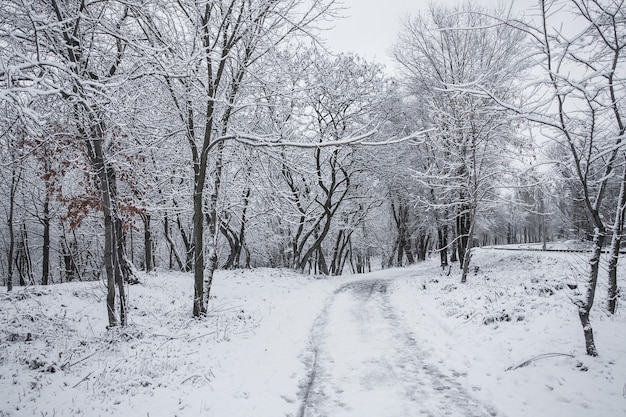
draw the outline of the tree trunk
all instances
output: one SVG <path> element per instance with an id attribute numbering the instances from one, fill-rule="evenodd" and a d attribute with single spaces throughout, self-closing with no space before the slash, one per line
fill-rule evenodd
<path id="1" fill-rule="evenodd" d="M 43 206 L 43 217 L 42 221 L 43 227 L 42 258 L 42 285 L 49 285 L 50 267 L 50 214 L 49 209 L 50 197 L 47 185 L 46 187 L 46 194 Z"/>
<path id="2" fill-rule="evenodd" d="M 438 233 L 438 249 L 440 256 L 440 265 L 442 268 L 448 266 L 448 227 L 444 224 L 439 227 L 437 231 Z"/>
<path id="3" fill-rule="evenodd" d="M 19 281 L 21 286 L 32 285 L 35 283 L 32 275 L 32 264 L 28 239 L 28 235 L 25 223 L 21 223 L 20 228 L 20 238 L 18 242 L 18 246 L 15 261 L 19 276 Z"/>
<path id="4" fill-rule="evenodd" d="M 617 306 L 618 291 L 617 280 L 617 268 L 623 230 L 626 207 L 626 164 L 623 168 L 623 175 L 620 187 L 619 199 L 617 205 L 610 250 L 610 255 L 608 265 L 608 298 L 607 307 L 610 314 L 615 314 Z"/>
<path id="5" fill-rule="evenodd" d="M 546 251 L 547 247 L 547 232 L 545 206 L 545 198 L 543 190 L 538 186 L 536 193 L 536 198 L 539 204 L 539 221 L 537 226 L 539 231 L 538 235 L 540 240 L 542 244 L 542 251 Z M 533 215 L 533 219 L 537 218 Z"/>
<path id="6" fill-rule="evenodd" d="M 176 216 L 176 221 L 179 231 L 182 240 L 185 247 L 185 266 L 183 270 L 186 272 L 191 272 L 194 267 L 194 242 L 192 241 L 194 237 L 190 240 L 186 233 L 179 215 L 178 213 Z M 195 205 L 195 198 L 194 200 L 194 207 Z"/>
<path id="7" fill-rule="evenodd" d="M 224 222 L 220 222 L 219 228 L 222 235 L 227 241 L 230 249 L 228 257 L 223 267 L 225 269 L 230 269 L 234 267 L 241 251 L 241 245 L 238 237 L 236 234 L 228 224 Z M 209 216 L 205 216 L 207 217 L 207 222 L 210 222 Z"/>
<path id="8" fill-rule="evenodd" d="M 64 226 L 62 223 L 61 251 L 64 269 L 64 277 L 67 282 L 73 281 L 75 277 L 82 281 L 78 267 L 77 260 L 75 259 L 74 252 L 75 245 L 68 241 L 66 231 Z"/>
<path id="9" fill-rule="evenodd" d="M 462 205 L 456 219 L 457 227 L 457 240 L 458 258 L 460 263 L 460 267 L 463 268 L 464 263 L 464 258 L 467 251 L 468 244 L 471 245 L 471 242 L 468 242 L 469 238 L 468 234 L 471 227 L 472 226 L 470 217 L 469 208 L 466 204 L 462 204 Z"/>
<path id="10" fill-rule="evenodd" d="M 352 245 L 351 236 L 348 236 L 346 244 L 346 249 L 337 275 L 341 275 L 342 274 L 345 267 L 346 262 L 349 262 L 351 266 L 353 271 L 354 271 L 352 256 Z"/>
<path id="11" fill-rule="evenodd" d="M 223 160 L 224 145 L 223 142 L 217 145 L 216 154 L 216 166 L 214 175 L 213 188 L 210 198 L 210 211 L 208 215 L 209 237 L 209 261 L 206 269 L 204 278 L 205 304 L 205 309 L 208 305 L 210 300 L 210 295 L 214 274 L 218 267 L 217 241 L 219 232 L 218 227 L 220 220 L 218 213 L 218 201 L 221 189 L 222 182 Z M 227 110 L 225 117 L 222 134 L 226 135 L 226 128 L 230 112 Z"/>
<path id="12" fill-rule="evenodd" d="M 206 310 L 203 304 L 204 288 L 204 255 L 203 251 L 204 245 L 203 239 L 204 235 L 203 198 L 204 179 L 196 178 L 194 189 L 193 204 L 193 242 L 194 276 L 194 287 L 193 310 L 192 314 L 195 318 L 205 314 Z"/>
<path id="13" fill-rule="evenodd" d="M 466 240 L 465 250 L 463 254 L 461 265 L 462 270 L 461 283 L 465 283 L 467 281 L 467 277 L 469 270 L 469 266 L 471 262 L 471 253 L 473 242 L 473 233 L 475 221 L 475 207 L 468 215 L 469 227 L 467 231 Z"/>
<path id="14" fill-rule="evenodd" d="M 115 218 L 114 225 L 114 239 L 116 252 L 115 261 L 115 281 L 117 288 L 119 297 L 119 312 L 120 324 L 124 327 L 127 323 L 127 307 L 124 286 L 126 282 L 133 283 L 137 283 L 132 277 L 132 272 L 125 254 L 125 239 L 122 225 L 122 221 L 117 211 L 117 207 L 114 205 L 113 210 Z M 112 190 L 113 201 L 117 200 L 115 180 L 115 176 L 110 172 L 109 180 Z"/>
<path id="15" fill-rule="evenodd" d="M 395 266 L 399 266 L 399 267 L 403 265 L 404 255 L 404 250 L 406 246 L 404 232 L 402 231 L 400 236 L 398 240 L 397 257 Z"/>
<path id="16" fill-rule="evenodd" d="M 298 266 L 299 270 L 304 270 L 312 255 L 316 253 L 322 254 L 322 250 L 321 246 L 323 242 L 327 235 L 331 225 L 333 214 L 330 207 L 331 203 L 327 200 L 324 206 L 324 211 L 325 223 L 320 233 L 315 235 L 315 240 L 309 249 L 305 253 L 302 257 Z M 328 274 L 327 267 L 326 270 L 323 274 Z"/>
<path id="17" fill-rule="evenodd" d="M 104 133 L 104 128 L 98 124 L 91 127 L 92 132 L 89 136 L 85 131 L 81 129 L 90 157 L 92 166 L 99 179 L 99 184 L 104 217 L 104 236 L 105 240 L 104 251 L 104 260 L 107 283 L 107 296 L 106 300 L 109 326 L 110 328 L 126 324 L 126 311 L 125 300 L 123 296 L 123 284 L 121 268 L 119 257 L 120 236 L 116 232 L 117 209 L 116 204 L 116 191 L 114 171 L 105 161 L 102 145 Z M 121 289 L 120 298 L 120 313 L 119 321 L 115 311 L 116 284 Z"/>
<path id="18" fill-rule="evenodd" d="M 247 217 L 247 212 L 249 204 L 249 198 L 251 194 L 251 188 L 247 187 L 244 193 L 243 198 L 243 206 L 241 218 L 241 222 L 238 239 L 239 243 L 237 250 L 235 261 L 235 268 L 240 268 L 242 250 L 246 251 L 246 260 L 245 264 L 248 269 L 249 267 L 249 258 L 248 251 L 244 249 L 245 245 L 245 236 Z"/>
<path id="19" fill-rule="evenodd" d="M 326 260 L 321 246 L 320 246 L 317 251 L 317 266 L 318 264 L 319 272 L 323 275 L 329 275 L 329 272 Z"/>
<path id="20" fill-rule="evenodd" d="M 410 236 L 405 236 L 404 243 L 404 252 L 406 256 L 408 265 L 412 265 L 415 264 L 415 257 L 413 253 L 413 249 L 411 244 L 411 240 Z"/>
<path id="21" fill-rule="evenodd" d="M 506 243 L 508 244 L 512 244 L 513 242 L 513 238 L 512 225 L 509 221 L 509 223 L 507 223 L 507 228 Z"/>
<path id="22" fill-rule="evenodd" d="M 428 235 L 421 234 L 419 237 L 417 247 L 417 257 L 419 261 L 425 261 L 430 243 L 431 237 L 432 236 Z"/>
<path id="23" fill-rule="evenodd" d="M 586 292 L 583 298 L 576 300 L 576 304 L 578 308 L 579 317 L 583 328 L 587 354 L 594 357 L 598 355 L 594 340 L 593 332 L 589 316 L 594 300 L 597 283 L 599 268 L 601 254 L 604 243 L 605 235 L 604 231 L 597 227 L 594 229 L 593 250 L 591 257 L 588 262 L 590 267 L 589 273 L 587 281 Z"/>
<path id="24" fill-rule="evenodd" d="M 151 224 L 151 214 L 142 214 L 141 217 L 143 221 L 144 225 L 144 247 L 145 269 L 146 272 L 150 272 L 154 269 L 153 254 L 153 242 L 150 224 Z"/>
<path id="25" fill-rule="evenodd" d="M 450 262 L 453 263 L 458 261 L 458 243 L 457 245 L 458 235 L 456 225 L 456 220 L 455 218 L 455 223 L 452 228 L 452 238 L 450 254 Z"/>
<path id="26" fill-rule="evenodd" d="M 178 266 L 181 271 L 190 272 L 186 269 L 187 265 L 183 263 L 181 258 L 177 251 L 174 243 L 171 237 L 170 232 L 169 219 L 166 213 L 164 216 L 164 235 L 168 244 L 170 248 L 170 256 L 173 255 Z M 170 261 L 170 263 L 170 269 L 172 266 Z"/>
<path id="27" fill-rule="evenodd" d="M 9 234 L 9 244 L 7 264 L 7 291 L 10 292 L 13 288 L 13 261 L 15 246 L 14 219 L 15 196 L 17 188 L 21 175 L 21 169 L 18 173 L 16 166 L 13 164 L 12 170 L 11 183 L 9 201 L 9 211 L 7 223 Z"/>
<path id="28" fill-rule="evenodd" d="M 350 238 L 353 231 L 346 232 L 345 228 L 338 231 L 333 250 L 331 264 L 329 273 L 336 276 L 341 275 L 346 258 L 347 250 L 350 243 Z"/>
<path id="29" fill-rule="evenodd" d="M 337 271 L 339 267 L 340 259 L 340 247 L 342 243 L 344 230 L 340 229 L 337 234 L 335 241 L 332 252 L 332 256 L 330 268 L 330 273 L 333 275 L 337 275 Z"/>
<path id="30" fill-rule="evenodd" d="M 339 265 L 336 271 L 335 275 L 342 275 L 345 265 L 347 261 L 352 259 L 352 243 L 351 238 L 353 231 L 352 229 L 346 236 L 344 236 L 343 242 L 340 248 L 339 253 Z"/>
<path id="31" fill-rule="evenodd" d="M 19 231 L 19 238 L 17 241 L 17 248 L 14 261 L 16 269 L 18 274 L 18 278 L 19 286 L 26 286 L 25 274 L 27 268 L 25 260 L 25 245 L 22 227 L 20 224 Z"/>
<path id="32" fill-rule="evenodd" d="M 112 215 L 112 205 L 111 198 L 104 167 L 103 166 L 96 171 L 100 172 L 101 191 L 103 204 L 104 218 L 104 236 L 105 240 L 104 251 L 104 260 L 107 282 L 107 296 L 106 300 L 109 328 L 119 325 L 115 309 L 115 298 L 116 294 L 115 287 L 115 262 L 116 252 L 114 246 L 114 227 Z M 103 161 L 99 158 L 98 163 L 103 165 Z"/>

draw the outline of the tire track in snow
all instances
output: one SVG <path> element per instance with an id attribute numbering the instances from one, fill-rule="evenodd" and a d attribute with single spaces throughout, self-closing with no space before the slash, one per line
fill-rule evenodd
<path id="1" fill-rule="evenodd" d="M 478 402 L 457 381 L 458 375 L 447 375 L 429 360 L 428 352 L 420 348 L 416 339 L 395 314 L 387 294 L 389 280 L 362 280 L 341 286 L 329 299 L 325 307 L 315 321 L 311 331 L 311 339 L 306 364 L 310 372 L 300 391 L 301 403 L 297 417 L 406 417 L 411 416 L 492 417 L 498 415 L 494 410 Z"/>

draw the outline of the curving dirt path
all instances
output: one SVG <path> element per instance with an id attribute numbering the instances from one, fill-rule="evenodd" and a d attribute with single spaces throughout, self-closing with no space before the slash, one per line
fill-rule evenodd
<path id="1" fill-rule="evenodd" d="M 301 402 L 298 417 L 368 417 L 459 416 L 486 417 L 498 415 L 493 409 L 478 402 L 457 381 L 458 375 L 448 375 L 428 361 L 429 353 L 421 348 L 418 341 L 405 327 L 394 312 L 387 293 L 393 287 L 390 280 L 363 280 L 344 285 L 333 294 L 312 328 L 308 362 L 309 376 L 303 385 L 300 396 Z"/>

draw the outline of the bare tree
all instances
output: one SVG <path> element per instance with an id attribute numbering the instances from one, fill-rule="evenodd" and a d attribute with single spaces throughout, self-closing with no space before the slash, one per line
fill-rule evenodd
<path id="1" fill-rule="evenodd" d="M 238 0 L 223 0 L 214 2 L 179 1 L 175 5 L 165 2 L 161 5 L 163 12 L 150 15 L 143 9 L 144 27 L 151 42 L 165 48 L 165 56 L 160 52 L 153 59 L 155 71 L 161 75 L 169 90 L 189 147 L 194 176 L 193 185 L 194 317 L 202 315 L 206 312 L 214 272 L 218 264 L 217 243 L 221 222 L 217 205 L 223 185 L 222 178 L 224 163 L 224 141 L 233 137 L 233 116 L 241 106 L 246 83 L 253 78 L 249 70 L 264 56 L 292 34 L 305 33 L 306 28 L 328 11 L 332 1 L 317 0 L 307 4 L 299 1 Z M 205 220 L 208 224 L 208 264 L 205 263 Z M 207 187 L 211 188 L 207 199 L 205 193 Z"/>
<path id="2" fill-rule="evenodd" d="M 626 13 L 624 1 L 572 1 L 573 5 L 583 18 L 588 26 L 584 37 L 589 37 L 596 47 L 594 51 L 587 51 L 583 48 L 572 48 L 571 59 L 585 66 L 585 72 L 603 75 L 596 81 L 602 85 L 596 86 L 598 95 L 592 99 L 601 105 L 598 110 L 609 113 L 608 117 L 610 125 L 604 128 L 612 132 L 617 138 L 615 142 L 616 148 L 621 145 L 626 133 L 626 111 L 623 107 L 626 84 L 626 73 L 624 69 L 626 46 Z M 617 265 L 622 236 L 626 206 L 626 165 L 623 151 L 621 151 L 623 171 L 620 189 L 616 204 L 611 243 L 609 265 L 608 309 L 611 314 L 615 313 L 618 295 L 617 278 Z M 614 148 L 605 170 L 610 173 L 612 161 L 618 157 Z"/>
<path id="3" fill-rule="evenodd" d="M 447 213 L 454 213 L 456 241 L 462 274 L 461 281 L 466 282 L 477 217 L 487 201 L 493 201 L 498 180 L 504 172 L 504 160 L 498 156 L 503 155 L 516 137 L 514 125 L 504 112 L 495 108 L 493 100 L 473 91 L 473 86 L 480 85 L 509 98 L 515 93 L 515 77 L 520 68 L 512 58 L 519 53 L 522 36 L 510 27 L 496 24 L 489 14 L 503 16 L 504 10 L 485 10 L 465 2 L 463 6 L 448 8 L 432 5 L 426 15 L 419 15 L 405 21 L 395 55 L 401 66 L 409 94 L 419 97 L 422 127 L 433 129 L 424 145 L 426 153 L 432 155 L 433 160 L 422 168 L 416 168 L 416 177 L 427 188 L 437 190 L 436 201 L 424 199 L 424 203 L 446 208 Z"/>
<path id="4" fill-rule="evenodd" d="M 386 81 L 381 68 L 351 55 L 328 56 L 318 50 L 308 49 L 293 54 L 289 65 L 295 68 L 292 74 L 285 74 L 282 88 L 268 93 L 268 105 L 264 117 L 269 126 L 276 126 L 275 137 L 283 137 L 291 145 L 281 150 L 272 163 L 276 163 L 276 178 L 270 178 L 281 198 L 282 211 L 286 214 L 279 224 L 286 233 L 287 259 L 289 265 L 302 270 L 307 268 L 325 274 L 337 274 L 345 263 L 354 224 L 364 216 L 370 204 L 361 194 L 363 179 L 360 174 L 367 169 L 368 161 L 354 146 L 346 146 L 346 141 L 368 132 L 383 121 L 382 112 L 376 113 L 389 93 Z"/>
<path id="5" fill-rule="evenodd" d="M 128 5 L 112 2 L 67 2 L 56 0 L 32 2 L 23 2 L 16 0 L 6 5 L 12 19 L 7 22 L 11 34 L 6 38 L 11 62 L 17 63 L 18 72 L 0 71 L 0 78 L 6 87 L 3 98 L 36 124 L 41 123 L 41 118 L 29 107 L 32 102 L 26 106 L 16 98 L 25 94 L 34 99 L 53 96 L 63 98 L 75 129 L 72 133 L 81 137 L 93 173 L 98 179 L 101 207 L 104 214 L 104 261 L 108 285 L 107 306 L 110 327 L 126 323 L 126 299 L 124 293 L 124 277 L 131 272 L 125 257 L 122 220 L 118 203 L 118 187 L 115 167 L 109 159 L 108 148 L 115 140 L 115 130 L 107 117 L 107 109 L 111 104 L 111 93 L 116 85 L 125 78 L 120 76 L 126 49 L 126 43 L 122 27 L 131 19 Z M 115 312 L 116 286 L 118 291 L 119 317 Z"/>
<path id="6" fill-rule="evenodd" d="M 542 82 L 533 85 L 533 90 L 527 95 L 535 100 L 523 107 L 511 105 L 503 100 L 502 104 L 521 113 L 530 120 L 544 127 L 544 133 L 553 139 L 565 153 L 564 168 L 578 183 L 581 198 L 593 227 L 593 250 L 588 262 L 589 269 L 582 296 L 575 300 L 584 335 L 587 355 L 598 356 L 589 315 L 594 301 L 600 267 L 600 259 L 609 226 L 605 224 L 603 211 L 615 169 L 622 163 L 622 149 L 625 130 L 621 104 L 624 96 L 623 69 L 626 23 L 623 1 L 599 1 L 567 0 L 549 1 L 541 0 L 539 6 L 539 16 L 536 22 L 507 22 L 527 34 L 537 53 L 538 65 L 544 76 Z M 626 182 L 626 175 L 617 182 L 620 190 L 613 205 L 616 209 L 610 268 L 614 277 L 622 226 L 623 198 Z M 574 22 L 576 27 L 563 27 L 561 18 L 565 15 Z M 615 299 L 615 285 L 611 277 L 609 300 Z"/>

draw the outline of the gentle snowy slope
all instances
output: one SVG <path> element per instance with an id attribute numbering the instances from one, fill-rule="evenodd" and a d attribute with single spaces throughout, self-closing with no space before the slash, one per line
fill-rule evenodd
<path id="1" fill-rule="evenodd" d="M 436 276 L 438 267 L 433 263 L 431 272 L 417 271 L 406 279 L 395 281 L 396 291 L 392 291 L 392 298 L 401 315 L 440 363 L 465 376 L 462 380 L 475 396 L 495 406 L 500 412 L 509 417 L 543 416 L 548 417 L 617 417 L 626 415 L 626 322 L 623 307 L 615 317 L 608 317 L 602 308 L 606 299 L 606 285 L 599 285 L 592 321 L 600 357 L 592 358 L 586 355 L 582 331 L 576 309 L 571 300 L 579 289 L 570 289 L 582 281 L 585 254 L 476 250 L 472 263 L 480 269 L 463 285 L 459 284 L 456 276 Z M 558 354 L 535 360 L 523 366 L 524 362 L 544 354 Z"/>
<path id="2" fill-rule="evenodd" d="M 609 318 L 601 309 L 604 288 L 599 288 L 599 304 L 593 316 L 600 358 L 585 357 L 581 328 L 570 300 L 581 260 L 566 254 L 532 253 L 478 250 L 473 260 L 480 268 L 467 285 L 458 284 L 458 275 L 440 276 L 436 263 L 429 261 L 410 268 L 381 271 L 361 276 L 318 279 L 283 270 L 222 271 L 215 278 L 211 315 L 203 320 L 190 319 L 192 280 L 189 274 L 165 273 L 141 277 L 142 284 L 130 287 L 131 326 L 107 332 L 102 283 L 77 283 L 21 289 L 0 295 L 0 416 L 237 416 L 245 417 L 340 415 L 387 416 L 424 412 L 428 415 L 473 415 L 475 408 L 507 417 L 626 416 L 626 359 L 624 312 Z M 447 391 L 466 396 L 470 408 L 451 406 L 438 412 Z M 571 355 L 545 358 L 510 371 L 505 369 L 546 352 Z M 358 290 L 364 281 L 372 284 L 371 296 Z M 320 366 L 315 369 L 312 353 L 318 347 Z M 312 385 L 310 380 L 314 369 L 320 372 Z"/>
<path id="3" fill-rule="evenodd" d="M 285 415 L 297 408 L 298 383 L 307 375 L 299 356 L 308 343 L 309 329 L 334 284 L 282 270 L 219 272 L 214 287 L 211 314 L 206 320 L 191 319 L 192 278 L 189 274 L 169 273 L 141 277 L 142 285 L 130 286 L 131 325 L 124 330 L 107 331 L 103 286 L 99 283 L 78 283 L 20 289 L 9 295 L 3 294 L 0 306 L 0 416 L 134 415 L 139 416 L 246 416 Z"/>

